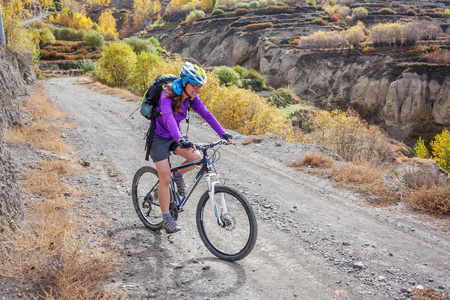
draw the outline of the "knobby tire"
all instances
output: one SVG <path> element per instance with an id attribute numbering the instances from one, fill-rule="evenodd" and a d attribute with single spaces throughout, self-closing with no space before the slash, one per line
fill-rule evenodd
<path id="1" fill-rule="evenodd" d="M 234 188 L 228 186 L 216 185 L 215 187 L 214 196 L 217 207 L 217 212 L 225 222 L 226 226 L 220 226 L 215 216 L 210 199 L 208 191 L 203 194 L 197 206 L 196 219 L 198 231 L 203 242 L 210 252 L 222 260 L 231 261 L 236 261 L 245 258 L 252 250 L 255 245 L 257 237 L 257 223 L 255 214 L 250 204 L 243 194 Z M 226 206 L 229 213 L 223 214 L 221 198 L 223 194 L 225 196 Z"/>

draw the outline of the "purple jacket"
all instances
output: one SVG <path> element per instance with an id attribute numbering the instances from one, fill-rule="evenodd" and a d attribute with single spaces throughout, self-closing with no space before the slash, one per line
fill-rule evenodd
<path id="1" fill-rule="evenodd" d="M 155 133 L 164 138 L 172 138 L 176 141 L 180 140 L 182 136 L 180 132 L 180 122 L 186 118 L 189 104 L 188 101 L 183 102 L 182 107 L 182 112 L 174 114 L 171 107 L 173 99 L 166 96 L 167 92 L 163 91 L 160 98 L 159 106 L 156 111 L 161 111 L 162 115 L 156 118 L 156 126 Z M 215 131 L 221 137 L 225 132 L 221 125 L 215 118 L 206 108 L 199 98 L 196 95 L 191 106 Z"/>

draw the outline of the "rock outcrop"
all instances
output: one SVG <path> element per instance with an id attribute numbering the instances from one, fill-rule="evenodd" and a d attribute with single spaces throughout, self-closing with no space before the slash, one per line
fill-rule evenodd
<path id="1" fill-rule="evenodd" d="M 19 191 L 14 173 L 14 167 L 12 163 L 11 154 L 8 150 L 3 135 L 3 128 L 8 125 L 15 124 L 20 118 L 17 97 L 24 96 L 30 92 L 31 85 L 35 82 L 35 78 L 31 56 L 26 56 L 14 54 L 7 51 L 0 47 L 0 217 L 7 221 L 12 220 L 21 214 L 21 207 Z"/>
<path id="2" fill-rule="evenodd" d="M 429 65 L 418 63 L 403 64 L 395 61 L 387 55 L 383 56 L 376 55 L 368 56 L 354 55 L 332 52 L 327 54 L 277 48 L 272 48 L 262 54 L 260 61 L 260 70 L 270 85 L 277 86 L 289 85 L 299 96 L 312 101 L 319 99 L 323 101 L 331 101 L 337 98 L 344 100 L 350 104 L 357 103 L 378 116 L 390 136 L 401 140 L 408 136 L 415 127 L 426 121 L 432 121 L 439 125 L 446 126 L 450 125 L 450 74 L 446 71 L 448 66 Z"/>

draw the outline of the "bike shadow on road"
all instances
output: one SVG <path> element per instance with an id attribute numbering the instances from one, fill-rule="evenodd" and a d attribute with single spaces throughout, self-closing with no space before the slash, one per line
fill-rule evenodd
<path id="1" fill-rule="evenodd" d="M 108 234 L 114 242 L 114 250 L 124 254 L 124 261 L 121 265 L 123 274 L 133 274 L 125 279 L 133 286 L 143 280 L 153 285 L 157 282 L 166 282 L 163 287 L 167 290 L 172 288 L 185 295 L 195 295 L 195 297 L 211 297 L 218 298 L 234 294 L 245 285 L 247 277 L 246 271 L 239 262 L 229 262 L 218 259 L 211 254 L 207 258 L 202 250 L 197 253 L 183 253 L 184 248 L 172 243 L 172 237 L 159 231 L 152 231 L 143 226 L 128 226 L 111 230 Z"/>

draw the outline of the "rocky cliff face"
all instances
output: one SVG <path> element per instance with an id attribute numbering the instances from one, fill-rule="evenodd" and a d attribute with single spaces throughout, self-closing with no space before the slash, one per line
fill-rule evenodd
<path id="1" fill-rule="evenodd" d="M 396 62 L 388 55 L 380 56 L 364 56 L 341 53 L 315 53 L 279 48 L 272 48 L 261 54 L 260 65 L 260 70 L 269 84 L 276 86 L 289 85 L 297 94 L 306 99 L 313 101 L 321 98 L 325 101 L 331 101 L 336 98 L 341 99 L 351 104 L 356 103 L 377 115 L 390 136 L 399 139 L 405 139 L 415 127 L 427 120 L 433 120 L 436 124 L 444 126 L 450 125 L 450 75 L 448 71 L 448 66 L 433 66 L 416 63 L 404 64 Z"/>
<path id="2" fill-rule="evenodd" d="M 34 83 L 35 79 L 31 57 L 13 54 L 0 47 L 0 217 L 4 218 L 6 221 L 10 221 L 17 217 L 21 212 L 20 205 L 20 196 L 12 163 L 11 154 L 7 148 L 3 135 L 3 127 L 14 124 L 19 120 L 19 113 L 17 97 L 27 95 L 30 91 L 30 86 Z"/>
<path id="3" fill-rule="evenodd" d="M 263 74 L 268 84 L 277 87 L 289 85 L 302 98 L 312 101 L 331 101 L 335 99 L 341 99 L 349 104 L 356 103 L 363 106 L 380 120 L 380 124 L 394 138 L 403 139 L 409 135 L 413 129 L 426 119 L 433 120 L 437 125 L 450 126 L 450 95 L 449 91 L 450 77 L 447 66 L 433 66 L 416 63 L 401 63 L 388 54 L 363 56 L 349 51 L 332 51 L 324 52 L 304 51 L 283 45 L 291 37 L 308 34 L 317 30 L 311 23 L 305 24 L 286 25 L 295 15 L 277 15 L 278 24 L 267 30 L 248 30 L 244 25 L 260 22 L 271 21 L 263 16 L 249 16 L 245 18 L 227 18 L 221 17 L 204 19 L 197 22 L 193 27 L 187 28 L 183 26 L 164 31 L 151 33 L 160 39 L 162 45 L 170 51 L 195 59 L 204 66 L 233 65 L 240 64 L 248 68 L 256 68 Z"/>

